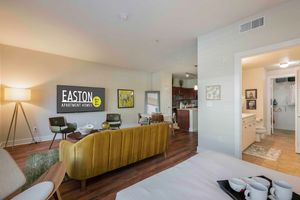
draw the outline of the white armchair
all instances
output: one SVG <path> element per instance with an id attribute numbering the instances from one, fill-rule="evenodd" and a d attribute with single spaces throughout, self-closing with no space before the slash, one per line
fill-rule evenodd
<path id="1" fill-rule="evenodd" d="M 1 187 L 0 194 L 0 199 L 3 199 L 7 197 L 11 194 L 15 192 L 25 184 L 26 180 L 25 176 L 24 175 L 15 162 L 11 157 L 4 149 L 0 149 L 0 178 L 1 176 L 0 183 L 0 189 Z"/>
<path id="2" fill-rule="evenodd" d="M 25 199 L 38 200 L 45 200 L 49 199 L 53 194 L 60 199 L 60 195 L 58 189 L 64 177 L 66 170 L 65 165 L 61 162 L 59 162 L 54 165 L 46 172 L 28 189 L 22 192 L 20 188 L 25 184 L 26 180 L 24 175 L 13 159 L 6 150 L 0 149 L 0 194 L 0 199 L 25 200 Z"/>
<path id="3" fill-rule="evenodd" d="M 53 182 L 47 181 L 46 181 L 34 185 L 21 193 L 20 193 L 12 198 L 12 200 L 28 200 L 44 200 L 48 199 L 52 192 L 54 188 L 54 186 Z"/>

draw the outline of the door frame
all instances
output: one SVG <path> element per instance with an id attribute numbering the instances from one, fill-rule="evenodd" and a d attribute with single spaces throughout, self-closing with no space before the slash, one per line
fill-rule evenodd
<path id="1" fill-rule="evenodd" d="M 242 114 L 242 97 L 241 99 L 242 93 L 242 59 L 244 58 L 253 56 L 274 51 L 295 46 L 300 45 L 300 38 L 292 40 L 291 40 L 270 45 L 261 47 L 254 49 L 238 52 L 234 55 L 234 111 L 234 132 L 235 152 L 234 152 L 236 157 L 240 158 L 242 157 L 241 144 L 241 138 L 242 122 L 241 118 Z M 295 138 L 296 153 L 300 153 L 300 148 L 298 145 L 298 137 L 297 137 L 300 133 L 297 133 Z M 296 130 L 296 132 L 300 132 L 298 131 Z"/>
<path id="2" fill-rule="evenodd" d="M 270 89 L 271 81 L 277 78 L 294 77 L 295 77 L 295 115 L 295 147 L 296 149 L 298 145 L 297 140 L 298 136 L 297 138 L 297 109 L 298 105 L 297 98 L 297 73 L 285 73 L 287 74 L 273 75 L 267 75 L 267 104 L 268 102 L 267 111 L 267 128 L 267 134 L 270 135 L 271 135 L 271 123 L 270 125 L 271 117 L 271 105 L 270 107 L 271 94 Z M 271 88 L 274 90 L 274 87 Z M 296 151 L 297 153 L 297 150 Z"/>

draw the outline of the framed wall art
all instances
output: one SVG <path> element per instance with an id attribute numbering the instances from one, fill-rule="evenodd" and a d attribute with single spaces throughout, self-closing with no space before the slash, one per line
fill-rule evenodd
<path id="1" fill-rule="evenodd" d="M 256 100 L 247 100 L 246 102 L 246 106 L 247 110 L 256 110 Z"/>
<path id="2" fill-rule="evenodd" d="M 118 97 L 118 108 L 134 108 L 134 90 L 126 89 L 118 89 L 117 93 Z"/>
<path id="3" fill-rule="evenodd" d="M 210 86 L 206 86 L 206 100 L 221 100 L 221 85 L 212 85 Z"/>
<path id="4" fill-rule="evenodd" d="M 245 92 L 245 98 L 248 99 L 257 99 L 257 89 L 246 89 Z"/>
<path id="5" fill-rule="evenodd" d="M 104 111 L 105 109 L 105 88 L 91 87 L 75 86 L 61 85 L 57 85 L 57 113 L 67 113 L 90 112 L 95 112 Z"/>

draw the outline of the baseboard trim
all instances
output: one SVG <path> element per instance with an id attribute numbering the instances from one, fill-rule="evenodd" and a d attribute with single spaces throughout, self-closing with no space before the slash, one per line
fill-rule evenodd
<path id="1" fill-rule="evenodd" d="M 197 153 L 203 152 L 208 150 L 207 149 L 199 147 L 198 145 L 197 147 Z"/>
<path id="2" fill-rule="evenodd" d="M 27 144 L 33 143 L 32 138 L 24 138 L 22 139 L 16 139 L 15 142 L 15 146 Z M 37 142 L 48 141 L 52 140 L 53 139 L 53 135 L 47 135 L 43 136 L 35 136 L 34 138 Z M 0 147 L 3 148 L 5 145 L 6 141 L 1 141 L 0 143 Z M 9 139 L 7 147 L 12 146 L 13 142 L 14 141 L 10 140 Z"/>

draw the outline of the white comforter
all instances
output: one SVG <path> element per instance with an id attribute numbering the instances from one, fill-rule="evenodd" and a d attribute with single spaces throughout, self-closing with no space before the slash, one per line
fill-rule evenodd
<path id="1" fill-rule="evenodd" d="M 284 180 L 288 182 L 293 186 L 293 190 L 299 194 L 300 194 L 300 178 L 291 176 L 272 170 L 255 165 L 223 154 L 212 152 L 204 152 L 198 154 L 187 160 L 175 166 L 131 186 L 117 193 L 117 196 L 116 200 L 232 200 L 229 196 L 220 189 L 216 181 L 233 177 L 247 177 L 251 176 L 264 175 L 274 180 Z"/>

